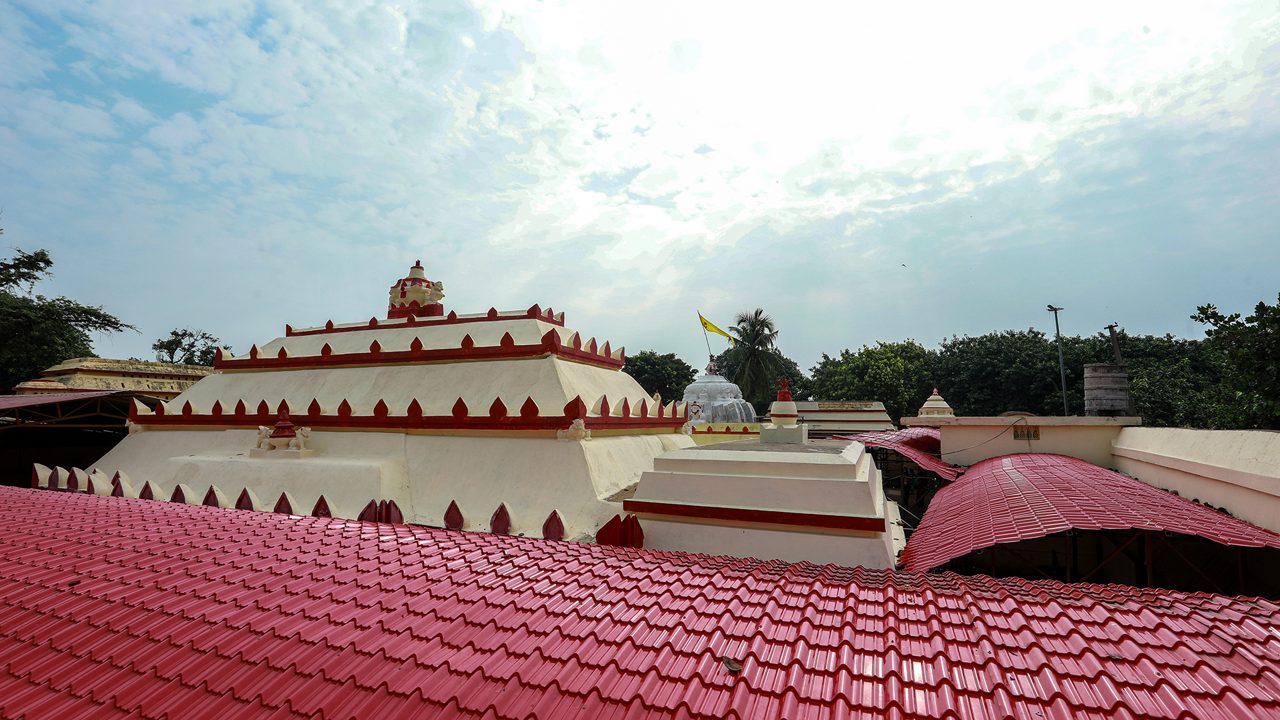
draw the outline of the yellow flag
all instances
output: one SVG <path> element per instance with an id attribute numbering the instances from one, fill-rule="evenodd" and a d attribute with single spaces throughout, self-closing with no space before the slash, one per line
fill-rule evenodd
<path id="1" fill-rule="evenodd" d="M 734 345 L 735 341 L 733 337 L 701 315 L 699 310 L 698 315 L 703 327 L 706 331 L 720 335 L 728 339 L 731 346 Z"/>

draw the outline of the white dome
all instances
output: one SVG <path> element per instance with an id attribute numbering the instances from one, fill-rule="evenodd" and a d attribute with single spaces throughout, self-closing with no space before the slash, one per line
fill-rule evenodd
<path id="1" fill-rule="evenodd" d="M 683 398 L 689 405 L 689 418 L 694 422 L 718 423 L 723 422 L 755 422 L 756 418 L 754 409 L 743 397 L 739 387 L 719 374 L 706 373 L 686 387 Z"/>

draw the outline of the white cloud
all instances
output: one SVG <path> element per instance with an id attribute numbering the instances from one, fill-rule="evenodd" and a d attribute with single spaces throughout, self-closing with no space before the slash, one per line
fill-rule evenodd
<path id="1" fill-rule="evenodd" d="M 787 4 L 785 11 L 713 3 L 528 3 L 310 2 L 115 4 L 40 2 L 26 11 L 65 32 L 64 55 L 82 54 L 79 76 L 102 83 L 103 98 L 43 79 L 54 69 L 34 27 L 21 17 L 0 32 L 0 57 L 28 58 L 0 89 L 1 191 L 20 188 L 48 221 L 33 220 L 100 275 L 131 273 L 142 263 L 183 273 L 158 273 L 126 295 L 84 273 L 77 284 L 156 336 L 176 322 L 202 324 L 240 344 L 263 340 L 280 324 L 375 313 L 386 276 L 421 252 L 450 289 L 450 301 L 466 309 L 548 302 L 600 324 L 590 332 L 630 332 L 655 344 L 676 330 L 668 322 L 705 297 L 724 313 L 785 295 L 830 305 L 857 301 L 858 291 L 814 284 L 802 274 L 827 272 L 822 261 L 779 264 L 796 275 L 769 279 L 770 258 L 841 251 L 863 261 L 899 252 L 875 232 L 885 222 L 969 197 L 1033 170 L 1052 185 L 1062 145 L 1140 118 L 1190 126 L 1254 122 L 1247 111 L 1277 81 L 1259 68 L 1280 40 L 1278 12 L 1268 5 L 1079 3 L 1052 9 L 1021 2 L 977 11 L 970 5 Z M 1053 227 L 1054 217 L 1027 217 L 1003 227 L 984 227 L 953 241 L 976 252 L 1000 246 L 1026 227 Z M 732 262 L 742 276 L 710 282 L 700 274 L 736 253 L 761 264 L 762 275 Z M 284 295 L 305 318 L 260 309 Z M 846 258 L 824 263 L 856 274 L 861 265 Z M 1137 162 L 1119 152 L 1105 163 Z M 125 343 L 137 355 L 149 342 Z"/>

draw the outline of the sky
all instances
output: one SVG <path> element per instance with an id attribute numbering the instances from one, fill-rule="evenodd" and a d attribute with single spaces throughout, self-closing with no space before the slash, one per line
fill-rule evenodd
<path id="1" fill-rule="evenodd" d="M 429 2 L 0 0 L 0 251 L 47 248 L 56 274 L 38 289 L 104 307 L 139 330 L 95 339 L 98 355 L 151 358 L 150 343 L 179 326 L 211 332 L 241 352 L 297 327 L 383 316 L 388 286 L 419 258 L 459 313 L 552 306 L 576 329 L 630 349 L 672 352 L 701 367 L 707 351 L 695 311 L 726 327 L 737 313 L 763 308 L 780 328 L 779 348 L 805 368 L 847 347 L 912 338 L 932 347 L 949 336 L 1054 326 L 1045 304 L 1061 305 L 1064 334 L 1094 334 L 1113 321 L 1133 332 L 1202 337 L 1190 316 L 1201 303 L 1243 312 L 1280 290 L 1280 3 L 949 3 Z"/>

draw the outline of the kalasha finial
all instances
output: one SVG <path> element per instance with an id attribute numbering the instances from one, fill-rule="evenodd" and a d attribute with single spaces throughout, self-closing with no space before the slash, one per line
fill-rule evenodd
<path id="1" fill-rule="evenodd" d="M 709 358 L 709 362 L 706 367 L 706 371 L 708 375 L 719 375 L 720 371 L 716 362 L 715 356 L 711 355 Z"/>
<path id="2" fill-rule="evenodd" d="M 794 400 L 789 389 L 789 379 L 785 377 L 779 378 L 779 389 L 777 395 L 777 401 L 788 402 Z"/>
<path id="3" fill-rule="evenodd" d="M 443 283 L 429 280 L 426 276 L 420 259 L 415 261 L 407 276 L 401 279 L 391 286 L 389 293 L 388 318 L 426 317 L 444 316 L 442 301 L 443 295 Z"/>

